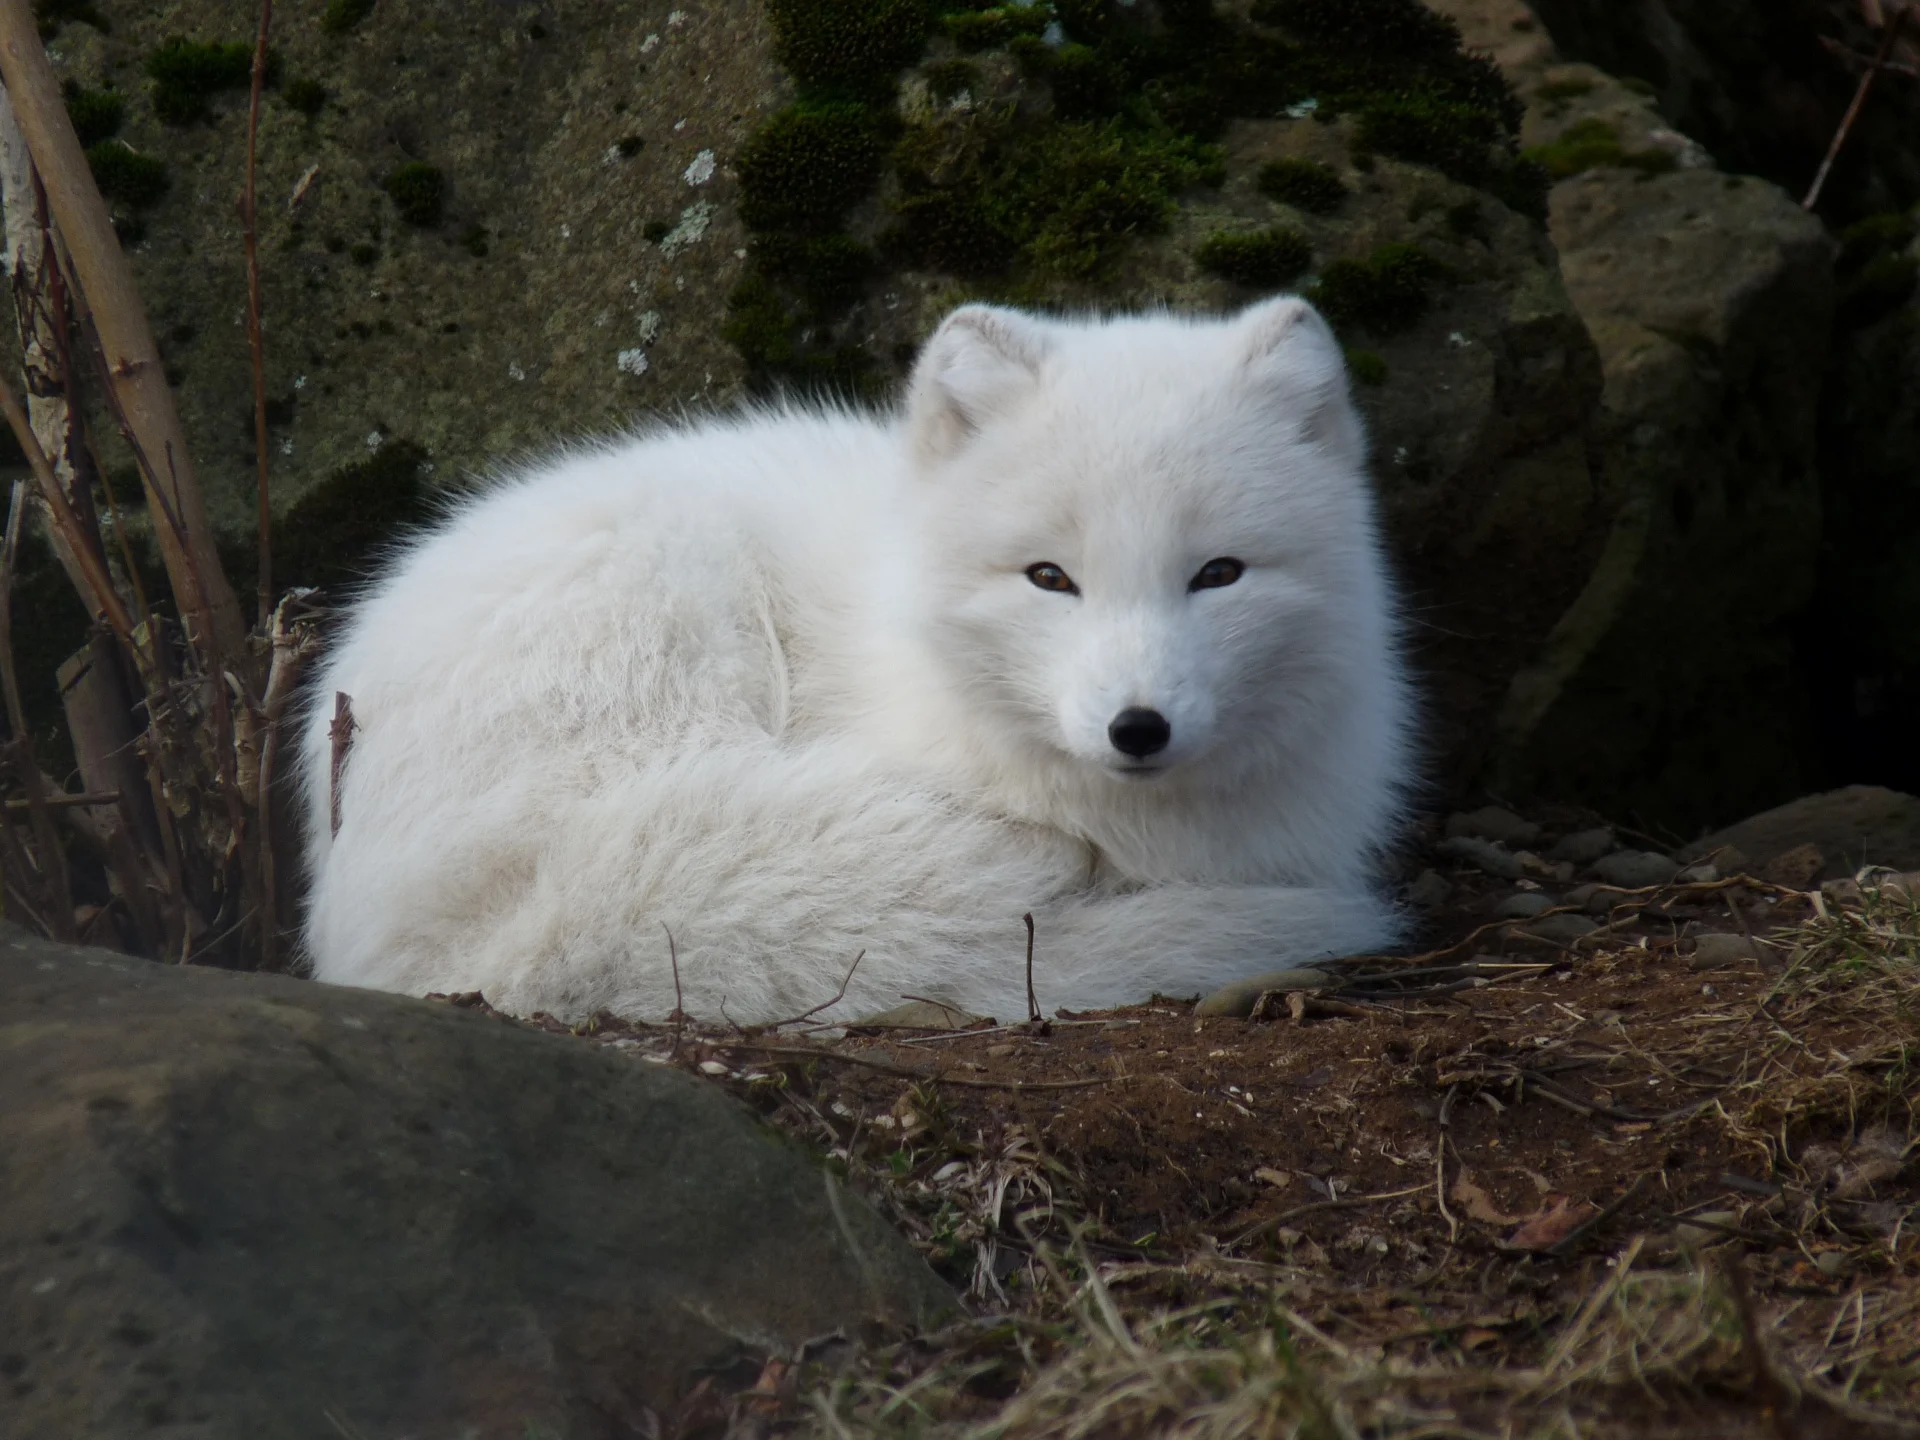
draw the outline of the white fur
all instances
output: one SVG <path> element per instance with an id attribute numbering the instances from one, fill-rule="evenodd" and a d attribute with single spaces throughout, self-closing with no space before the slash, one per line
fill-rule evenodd
<path id="1" fill-rule="evenodd" d="M 688 1012 L 752 1022 L 797 1013 L 830 997 L 859 953 L 842 1019 L 924 995 L 1007 1018 L 1024 1014 L 1023 911 L 1037 919 L 1036 987 L 1044 1006 L 1093 1007 L 1203 991 L 1250 972 L 1391 943 L 1397 918 L 1369 884 L 1407 783 L 1409 708 L 1357 421 L 1336 342 L 1310 306 L 1286 297 L 1224 321 L 1160 316 L 1066 322 L 973 305 L 953 313 L 926 348 L 899 418 L 789 407 L 569 453 L 493 487 L 406 551 L 356 607 L 316 686 L 302 746 L 312 887 L 306 944 L 318 979 L 409 992 L 480 990 L 505 1010 L 662 1016 L 674 1003 L 667 933 L 672 933 Z M 1106 736 L 1115 712 L 1156 707 L 1172 724 L 1171 745 L 1134 772 Z M 336 691 L 350 694 L 356 725 L 330 837 L 328 724 Z M 1188 592 L 1199 567 L 1223 555 L 1248 566 L 1237 584 Z M 1080 594 L 1040 590 L 1024 572 L 1043 560 L 1064 568 Z"/>

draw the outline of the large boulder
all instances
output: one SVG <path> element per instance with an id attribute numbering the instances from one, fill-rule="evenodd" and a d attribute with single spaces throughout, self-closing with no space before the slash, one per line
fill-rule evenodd
<path id="1" fill-rule="evenodd" d="M 567 1436 L 655 1434 L 696 1370 L 795 1347 L 826 1332 L 929 1322 L 953 1306 L 947 1290 L 869 1206 L 715 1090 L 681 1073 L 438 1004 L 271 977 L 172 967 L 41 942 L 0 923 L 0 1399 L 0 1433 L 20 1437 Z"/>
<path id="2" fill-rule="evenodd" d="M 1563 54 L 1644 84 L 1674 123 L 1700 139 L 1730 168 L 1775 180 L 1798 197 L 1805 194 L 1852 100 L 1867 60 L 1877 51 L 1882 34 L 1869 23 L 1869 15 L 1889 16 L 1901 7 L 1895 0 L 1564 0 L 1536 0 L 1535 7 Z M 1909 78 L 1887 77 L 1861 114 L 1824 190 L 1823 212 L 1845 219 L 1920 201 L 1920 96 Z M 1920 60 L 1920 31 L 1909 28 L 1893 60 L 1908 67 Z"/>
<path id="3" fill-rule="evenodd" d="M 1598 346 L 1605 377 L 1596 466 L 1612 523 L 1607 544 L 1545 644 L 1515 676 L 1497 721 L 1499 747 L 1489 779 L 1498 792 L 1576 796 L 1612 813 L 1648 815 L 1682 832 L 1813 789 L 1821 768 L 1796 633 L 1815 590 L 1821 555 L 1821 487 L 1817 440 L 1822 371 L 1833 315 L 1832 247 L 1819 223 L 1770 182 L 1723 172 L 1700 144 L 1672 128 L 1648 96 L 1585 64 L 1567 63 L 1517 0 L 1437 0 L 1496 55 L 1528 105 L 1522 140 L 1554 176 L 1549 222 L 1568 293 Z"/>

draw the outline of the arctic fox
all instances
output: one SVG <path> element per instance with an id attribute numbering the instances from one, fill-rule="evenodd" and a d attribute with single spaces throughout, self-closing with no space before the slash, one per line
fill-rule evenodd
<path id="1" fill-rule="evenodd" d="M 1284 296 L 1223 320 L 1166 315 L 1064 320 L 971 304 L 952 313 L 925 347 L 897 416 L 785 405 L 571 452 L 492 486 L 404 551 L 356 605 L 318 679 L 301 747 L 312 880 L 305 946 L 319 980 L 409 992 L 479 991 L 506 1011 L 660 1017 L 676 1004 L 669 936 L 687 1013 L 762 1022 L 820 1005 L 853 973 L 833 1020 L 924 997 L 1005 1018 L 1026 1013 L 1024 913 L 1038 926 L 1033 981 L 1044 1006 L 1099 1007 L 1205 991 L 1254 971 L 1391 944 L 1397 916 L 1370 883 L 1408 785 L 1410 705 L 1363 451 L 1339 345 L 1309 304 Z M 329 731 L 336 692 L 350 696 L 353 731 L 335 786 Z"/>

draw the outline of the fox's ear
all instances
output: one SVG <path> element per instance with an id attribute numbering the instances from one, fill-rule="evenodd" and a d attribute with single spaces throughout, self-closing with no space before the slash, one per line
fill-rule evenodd
<path id="1" fill-rule="evenodd" d="M 926 460 L 949 457 L 996 417 L 1009 413 L 1031 394 L 1052 343 L 1043 324 L 1018 312 L 981 305 L 968 305 L 951 312 L 925 346 L 913 372 L 907 404 L 908 422 L 915 446 Z"/>
<path id="2" fill-rule="evenodd" d="M 1256 305 L 1241 313 L 1236 323 L 1243 339 L 1240 364 L 1244 376 L 1272 396 L 1272 403 L 1290 411 L 1298 423 L 1300 437 L 1356 464 L 1365 462 L 1365 433 L 1352 403 L 1343 350 L 1327 322 L 1311 304 L 1296 296 L 1283 296 Z"/>

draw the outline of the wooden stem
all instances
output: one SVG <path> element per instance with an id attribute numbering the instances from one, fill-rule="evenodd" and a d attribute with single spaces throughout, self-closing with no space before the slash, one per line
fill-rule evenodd
<path id="1" fill-rule="evenodd" d="M 64 105 L 57 80 L 40 40 L 31 0 L 0 0 L 0 74 L 46 190 L 50 210 L 73 262 L 75 281 L 87 298 L 119 408 L 147 461 L 141 468 L 154 514 L 169 513 L 177 524 L 154 526 L 162 558 L 184 610 L 201 616 L 208 640 L 225 656 L 243 658 L 246 630 L 237 600 L 221 566 L 209 515 L 191 466 L 186 439 L 137 286 Z"/>

